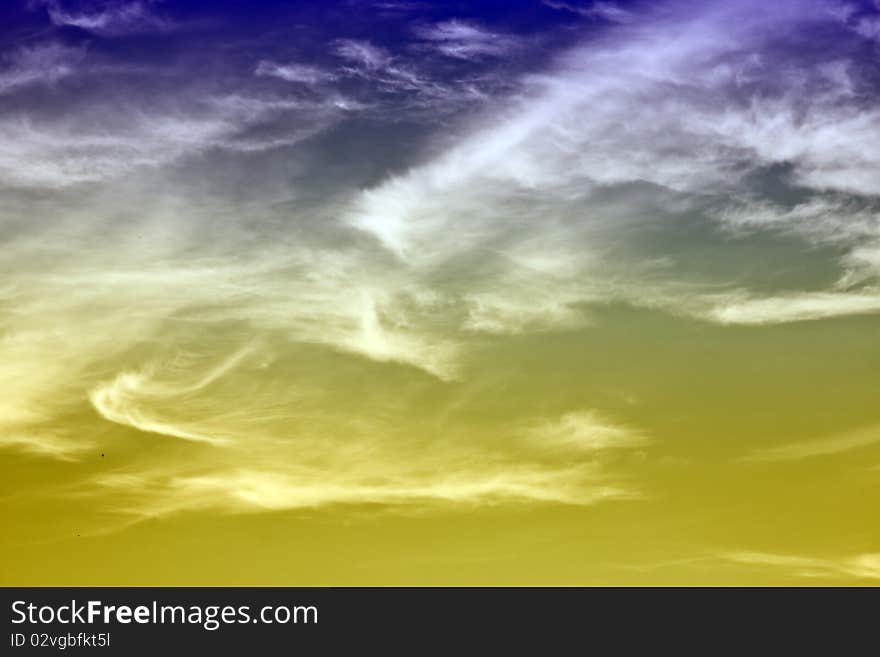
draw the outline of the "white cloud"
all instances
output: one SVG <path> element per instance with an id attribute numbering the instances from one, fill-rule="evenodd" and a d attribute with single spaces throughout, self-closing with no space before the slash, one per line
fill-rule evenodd
<path id="1" fill-rule="evenodd" d="M 721 557 L 737 564 L 778 569 L 798 577 L 823 579 L 844 577 L 857 579 L 872 580 L 880 579 L 880 554 L 870 553 L 835 559 L 763 552 L 731 552 Z"/>
<path id="2" fill-rule="evenodd" d="M 108 1 L 102 10 L 86 13 L 79 13 L 66 10 L 63 3 L 58 0 L 46 0 L 45 4 L 50 18 L 55 25 L 76 27 L 103 36 L 115 36 L 148 32 L 161 32 L 175 28 L 173 23 L 155 13 L 152 8 L 155 3 L 150 0 L 132 0 Z"/>
<path id="3" fill-rule="evenodd" d="M 631 448 L 644 445 L 649 442 L 646 436 L 637 431 L 611 422 L 594 411 L 587 410 L 568 413 L 556 419 L 538 422 L 525 429 L 525 434 L 529 440 L 547 449 L 564 449 L 574 451 L 594 452 L 606 450 Z"/>
<path id="4" fill-rule="evenodd" d="M 560 471 L 521 468 L 506 471 L 439 473 L 411 481 L 405 478 L 383 485 L 371 484 L 355 479 L 336 482 L 311 478 L 301 482 L 297 478 L 269 472 L 250 472 L 175 478 L 169 483 L 173 493 L 191 500 L 188 504 L 214 507 L 223 510 L 271 510 L 315 507 L 336 504 L 375 504 L 396 505 L 436 503 L 445 504 L 483 504 L 502 501 L 537 502 L 552 502 L 568 504 L 588 504 L 627 495 L 612 486 L 583 487 L 578 485 L 578 473 L 576 468 Z"/>
<path id="5" fill-rule="evenodd" d="M 348 63 L 341 68 L 341 74 L 365 79 L 382 89 L 399 93 L 408 99 L 410 105 L 426 104 L 437 106 L 435 101 L 459 94 L 443 83 L 419 72 L 409 63 L 401 61 L 383 48 L 366 41 L 343 39 L 335 43 L 335 53 Z"/>
<path id="6" fill-rule="evenodd" d="M 346 112 L 358 109 L 358 105 L 336 95 L 310 102 L 293 102 L 236 95 L 200 98 L 183 110 L 176 107 L 133 108 L 123 104 L 100 110 L 108 114 L 106 122 L 96 122 L 94 112 L 71 112 L 58 118 L 37 120 L 26 114 L 0 116 L 0 183 L 11 186 L 61 188 L 79 184 L 118 179 L 144 167 L 153 168 L 214 148 L 242 151 L 258 151 L 296 143 L 330 125 Z M 254 137 L 244 134 L 248 129 L 286 113 L 296 115 L 299 120 L 284 132 L 263 137 Z"/>
<path id="7" fill-rule="evenodd" d="M 171 422 L 157 417 L 151 407 L 169 405 L 180 413 L 181 399 L 201 391 L 236 367 L 251 351 L 248 346 L 239 350 L 194 380 L 187 380 L 187 372 L 175 372 L 182 380 L 162 381 L 160 372 L 156 371 L 155 365 L 142 371 L 120 373 L 112 382 L 100 384 L 89 392 L 89 398 L 99 415 L 112 422 L 133 427 L 144 432 L 219 445 L 227 442 L 222 430 L 207 432 L 187 428 L 193 421 L 184 419 Z M 173 364 L 166 364 L 166 368 L 173 369 Z M 186 415 L 192 415 L 192 410 L 188 409 Z"/>
<path id="8" fill-rule="evenodd" d="M 419 28 L 416 33 L 421 39 L 431 44 L 433 49 L 446 56 L 462 59 L 471 59 L 485 57 L 498 57 L 509 53 L 519 47 L 519 41 L 516 37 L 492 32 L 474 23 L 458 20 L 450 20 Z"/>
<path id="9" fill-rule="evenodd" d="M 602 19 L 613 22 L 627 22 L 633 18 L 632 13 L 611 2 L 593 2 L 589 1 L 581 2 L 567 2 L 560 0 L 542 0 L 543 4 L 554 9 L 571 12 L 592 19 Z"/>
<path id="10" fill-rule="evenodd" d="M 833 292 L 808 292 L 781 295 L 734 298 L 717 303 L 704 314 L 708 319 L 724 324 L 759 325 L 814 320 L 850 315 L 868 314 L 880 312 L 880 289 L 859 293 Z"/>
<path id="11" fill-rule="evenodd" d="M 22 48 L 14 52 L 3 61 L 0 71 L 0 95 L 34 84 L 52 84 L 75 73 L 79 64 L 85 58 L 85 51 L 80 48 L 72 48 L 56 43 L 47 43 L 35 46 Z"/>
<path id="12" fill-rule="evenodd" d="M 293 63 L 285 64 L 280 64 L 264 60 L 259 62 L 255 70 L 256 75 L 276 77 L 286 81 L 311 85 L 316 85 L 334 80 L 336 76 L 332 73 L 310 65 Z"/>
<path id="13" fill-rule="evenodd" d="M 140 166 L 154 166 L 167 162 L 217 141 L 230 132 L 230 125 L 219 119 L 209 118 L 198 120 L 170 116 L 163 118 L 153 116 L 134 118 L 127 131 L 111 133 L 104 131 L 85 132 L 71 122 L 37 125 L 30 119 L 10 117 L 0 122 L 0 181 L 8 185 L 46 187 L 62 187 L 80 183 L 100 181 L 121 176 Z"/>
<path id="14" fill-rule="evenodd" d="M 206 454 L 198 466 L 183 464 L 157 466 L 136 471 L 127 470 L 100 476 L 94 484 L 114 490 L 121 508 L 135 515 L 149 517 L 196 509 L 238 512 L 307 508 L 339 504 L 379 504 L 391 507 L 438 505 L 480 505 L 500 503 L 553 503 L 589 505 L 609 500 L 639 498 L 639 492 L 615 473 L 612 466 L 590 457 L 607 450 L 629 449 L 647 442 L 642 434 L 610 423 L 588 410 L 533 424 L 511 435 L 515 454 L 506 449 L 488 450 L 480 445 L 454 440 L 408 451 L 402 437 L 386 436 L 369 429 L 357 436 L 357 449 L 350 449 L 351 437 L 341 440 L 325 430 L 317 443 L 300 434 L 281 441 L 276 433 L 271 441 L 255 431 L 239 438 L 240 449 L 247 450 L 247 457 L 232 443 L 227 449 Z M 563 464 L 544 456 L 571 453 L 570 462 Z"/>
<path id="15" fill-rule="evenodd" d="M 344 39 L 336 42 L 335 52 L 340 57 L 359 67 L 372 71 L 377 71 L 389 67 L 393 60 L 392 56 L 383 48 L 366 41 Z"/>
<path id="16" fill-rule="evenodd" d="M 414 364 L 443 380 L 455 379 L 457 350 L 455 345 L 449 341 L 421 335 L 419 331 L 408 330 L 404 322 L 402 326 L 394 321 L 394 317 L 382 317 L 376 297 L 377 293 L 362 289 L 358 306 L 356 328 L 337 342 L 340 346 L 378 361 Z M 393 313 L 395 306 L 389 303 L 386 310 Z"/>
<path id="17" fill-rule="evenodd" d="M 768 101 L 754 99 L 747 109 L 729 110 L 720 116 L 706 117 L 706 133 L 719 139 L 719 148 L 746 149 L 758 162 L 767 164 L 790 163 L 795 164 L 795 180 L 800 184 L 819 190 L 833 190 L 869 195 L 880 195 L 880 179 L 877 175 L 880 159 L 876 154 L 880 151 L 880 110 L 870 110 L 846 102 L 847 88 L 839 88 L 812 99 L 807 111 L 799 109 L 794 98 L 785 98 Z"/>
<path id="18" fill-rule="evenodd" d="M 467 306 L 467 317 L 461 326 L 466 330 L 480 333 L 497 334 L 518 334 L 580 327 L 584 322 L 583 313 L 574 308 L 574 302 L 583 301 L 583 295 L 572 295 L 567 304 L 564 296 L 549 283 L 542 286 L 532 284 L 531 288 L 515 290 L 496 290 L 466 294 L 463 299 Z"/>
<path id="19" fill-rule="evenodd" d="M 784 461 L 834 455 L 870 446 L 880 442 L 880 426 L 872 426 L 842 434 L 778 446 L 758 449 L 749 454 L 745 459 L 751 461 Z"/>
<path id="20" fill-rule="evenodd" d="M 864 37 L 878 41 L 880 41 L 880 17 L 864 17 L 857 21 L 854 28 L 857 33 Z"/>
<path id="21" fill-rule="evenodd" d="M 807 238 L 825 242 L 837 241 L 843 244 L 863 242 L 880 234 L 880 213 L 856 200 L 848 200 L 839 196 L 816 196 L 806 201 L 789 206 L 782 206 L 764 201 L 757 201 L 731 204 L 714 214 L 714 218 L 735 229 L 779 229 L 799 234 Z"/>
<path id="22" fill-rule="evenodd" d="M 82 453 L 94 447 L 92 443 L 85 440 L 63 435 L 56 432 L 40 431 L 21 432 L 6 427 L 0 438 L 0 448 L 4 448 L 62 461 L 76 461 Z M 4 423 L 0 423 L 1 428 Z"/>

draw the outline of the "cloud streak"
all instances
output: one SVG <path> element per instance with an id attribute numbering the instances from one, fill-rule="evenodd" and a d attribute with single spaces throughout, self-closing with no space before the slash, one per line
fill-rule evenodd
<path id="1" fill-rule="evenodd" d="M 785 461 L 793 461 L 802 459 L 831 456 L 872 446 L 880 441 L 880 426 L 872 426 L 843 434 L 779 446 L 760 449 L 753 452 L 744 460 L 762 462 Z"/>
<path id="2" fill-rule="evenodd" d="M 476 24 L 457 20 L 451 20 L 424 27 L 417 30 L 416 34 L 436 51 L 445 56 L 460 59 L 468 59 L 486 57 L 499 57 L 516 50 L 519 46 L 518 40 L 510 36 L 491 32 Z"/>
<path id="3" fill-rule="evenodd" d="M 66 10 L 61 0 L 49 0 L 43 3 L 53 24 L 57 26 L 78 28 L 98 35 L 112 37 L 150 32 L 162 32 L 174 29 L 174 23 L 156 14 L 152 7 L 156 3 L 151 0 L 141 0 L 114 2 L 106 2 L 104 7 L 96 11 L 86 13 Z"/>
<path id="4" fill-rule="evenodd" d="M 812 579 L 825 579 L 842 577 L 863 580 L 880 580 L 880 554 L 869 553 L 838 559 L 827 559 L 794 555 L 759 552 L 732 552 L 723 557 L 728 560 L 735 563 L 750 566 L 771 568 L 785 571 L 794 576 Z"/>
<path id="5" fill-rule="evenodd" d="M 85 50 L 78 48 L 72 48 L 56 43 L 44 44 L 20 48 L 5 58 L 4 65 L 0 70 L 0 96 L 35 84 L 51 85 L 76 73 L 78 65 L 85 57 Z"/>

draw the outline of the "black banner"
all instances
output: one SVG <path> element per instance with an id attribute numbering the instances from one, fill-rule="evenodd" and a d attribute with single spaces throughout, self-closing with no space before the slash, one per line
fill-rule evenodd
<path id="1" fill-rule="evenodd" d="M 540 652 L 592 652 L 605 647 L 652 649 L 659 647 L 737 645 L 744 649 L 767 647 L 771 640 L 786 648 L 800 642 L 836 651 L 855 642 L 872 655 L 880 593 L 875 589 L 680 589 L 540 588 L 1 588 L 5 632 L 1 654 L 89 651 L 94 654 L 206 654 L 212 651 L 258 654 L 326 654 L 348 648 L 405 651 L 415 654 L 438 648 L 466 653 L 473 648 L 532 648 Z"/>

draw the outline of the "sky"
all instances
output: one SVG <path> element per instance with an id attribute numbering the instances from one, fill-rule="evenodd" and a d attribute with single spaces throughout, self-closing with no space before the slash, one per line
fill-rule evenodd
<path id="1" fill-rule="evenodd" d="M 880 584 L 880 191 L 880 2 L 847 0 L 424 2 L 417 0 L 282 1 L 12 0 L 0 6 L 0 516 L 0 583 L 9 585 L 710 584 Z"/>

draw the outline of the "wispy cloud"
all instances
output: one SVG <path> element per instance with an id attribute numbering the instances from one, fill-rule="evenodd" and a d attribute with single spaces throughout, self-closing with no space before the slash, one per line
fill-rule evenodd
<path id="1" fill-rule="evenodd" d="M 296 434 L 285 438 L 252 429 L 218 450 L 203 454 L 198 463 L 156 464 L 138 469 L 126 468 L 98 476 L 83 494 L 112 489 L 117 511 L 138 517 L 151 517 L 196 510 L 234 513 L 322 507 L 332 505 L 382 505 L 389 509 L 428 508 L 435 506 L 480 506 L 500 503 L 590 505 L 606 501 L 640 498 L 640 491 L 611 465 L 594 457 L 602 451 L 631 449 L 646 442 L 637 432 L 612 425 L 588 411 L 571 414 L 510 434 L 516 449 L 491 449 L 456 439 L 425 449 L 423 441 L 383 435 L 367 427 L 350 425 L 348 431 L 357 431 L 357 442 L 321 430 L 322 439 L 316 442 L 293 413 L 287 420 L 288 426 L 299 427 Z M 225 428 L 236 428 L 246 416 L 226 416 Z M 561 452 L 571 455 L 571 460 L 563 464 L 550 457 Z"/>
<path id="2" fill-rule="evenodd" d="M 259 62 L 255 70 L 256 75 L 275 77 L 289 82 L 302 83 L 308 85 L 313 85 L 331 81 L 337 78 L 334 74 L 314 66 L 294 63 L 280 64 L 265 60 Z"/>
<path id="3" fill-rule="evenodd" d="M 146 371 L 121 373 L 111 382 L 98 385 L 88 394 L 95 409 L 108 421 L 132 427 L 144 432 L 219 445 L 225 442 L 222 429 L 209 434 L 198 430 L 191 430 L 186 427 L 192 421 L 180 420 L 174 423 L 154 417 L 149 409 L 169 404 L 180 410 L 180 400 L 201 391 L 235 367 L 251 350 L 246 347 L 234 353 L 215 367 L 192 381 L 186 381 L 186 372 L 182 373 L 183 381 L 173 379 L 165 383 L 150 367 Z M 173 371 L 174 364 L 165 366 Z"/>
<path id="4" fill-rule="evenodd" d="M 458 20 L 451 20 L 419 28 L 416 33 L 421 39 L 429 44 L 431 48 L 446 56 L 461 59 L 468 59 L 486 57 L 499 57 L 510 53 L 519 46 L 519 40 L 513 36 L 492 32 L 474 23 Z"/>
<path id="5" fill-rule="evenodd" d="M 359 68 L 375 71 L 385 69 L 391 65 L 393 58 L 385 49 L 366 41 L 347 39 L 341 39 L 335 45 L 335 51 L 338 56 Z"/>
<path id="6" fill-rule="evenodd" d="M 281 101 L 271 98 L 227 95 L 197 99 L 184 111 L 174 104 L 150 108 L 133 107 L 124 100 L 112 107 L 108 104 L 95 111 L 71 112 L 63 116 L 38 119 L 25 115 L 10 114 L 0 117 L 0 184 L 12 186 L 59 188 L 120 178 L 136 170 L 170 164 L 183 157 L 198 154 L 212 148 L 246 151 L 258 151 L 295 143 L 333 123 L 339 115 L 357 106 L 336 95 L 311 101 Z M 275 132 L 265 130 L 259 135 L 247 134 L 250 128 L 267 124 L 286 116 L 291 118 Z M 94 121 L 98 111 L 108 116 L 107 122 L 100 125 Z"/>
<path id="7" fill-rule="evenodd" d="M 624 449 L 642 446 L 649 442 L 648 438 L 638 431 L 610 422 L 594 411 L 579 411 L 565 414 L 554 420 L 540 422 L 526 429 L 526 435 L 544 448 L 591 452 L 616 449 Z"/>
<path id="8" fill-rule="evenodd" d="M 880 426 L 872 426 L 842 434 L 778 446 L 758 449 L 746 456 L 744 460 L 767 462 L 797 460 L 825 456 L 830 456 L 868 447 L 880 443 Z"/>
<path id="9" fill-rule="evenodd" d="M 14 429 L 6 428 L 0 422 L 0 429 L 5 432 L 0 437 L 0 449 L 8 449 L 62 461 L 76 461 L 83 452 L 94 448 L 93 443 L 74 437 L 62 435 L 56 432 L 35 430 L 19 432 Z"/>
<path id="10" fill-rule="evenodd" d="M 347 108 L 369 111 L 386 119 L 390 116 L 406 117 L 410 120 L 438 120 L 442 117 L 469 107 L 477 107 L 489 101 L 498 88 L 506 83 L 492 75 L 484 76 L 469 74 L 451 80 L 438 76 L 417 57 L 412 57 L 410 53 L 392 52 L 367 40 L 339 39 L 328 45 L 336 60 L 321 67 L 294 62 L 280 63 L 269 60 L 260 60 L 255 69 L 255 74 L 262 77 L 271 77 L 301 85 L 321 94 L 342 94 L 337 90 L 345 88 L 351 93 L 351 82 L 358 83 L 354 98 L 345 100 Z"/>
<path id="11" fill-rule="evenodd" d="M 722 555 L 724 559 L 742 565 L 773 569 L 798 577 L 825 579 L 845 577 L 854 579 L 875 580 L 880 579 L 880 554 L 870 553 L 836 559 L 811 557 L 763 552 L 732 552 Z"/>
<path id="12" fill-rule="evenodd" d="M 591 19 L 602 19 L 614 22 L 627 22 L 633 18 L 632 13 L 612 2 L 594 2 L 589 0 L 582 2 L 568 2 L 561 0 L 542 0 L 543 4 L 549 7 L 557 10 L 570 12 Z"/>
<path id="13" fill-rule="evenodd" d="M 423 77 L 406 63 L 401 61 L 386 50 L 367 41 L 344 39 L 336 42 L 335 49 L 337 56 L 346 62 L 342 67 L 342 74 L 367 80 L 380 88 L 413 96 L 443 89 L 443 85 L 428 77 Z"/>
<path id="14" fill-rule="evenodd" d="M 218 473 L 153 480 L 139 477 L 105 477 L 98 482 L 122 498 L 131 497 L 126 511 L 135 515 L 153 517 L 193 510 L 210 510 L 228 513 L 310 508 L 332 505 L 381 505 L 424 509 L 426 505 L 478 506 L 500 502 L 586 504 L 622 497 L 626 494 L 610 486 L 583 487 L 583 469 L 572 468 L 568 472 L 523 468 L 494 471 L 490 468 L 481 468 L 479 472 L 469 472 L 458 466 L 454 474 L 438 474 L 412 479 L 400 474 L 387 473 L 388 481 L 382 484 L 370 483 L 368 478 L 343 471 L 330 478 L 323 472 L 302 472 L 292 475 L 277 471 L 225 470 Z M 374 480 L 378 475 L 372 467 L 369 471 Z"/>
<path id="15" fill-rule="evenodd" d="M 863 293 L 827 292 L 804 293 L 744 298 L 735 296 L 712 307 L 705 315 L 708 319 L 724 324 L 758 325 L 815 320 L 851 315 L 870 314 L 880 312 L 880 290 L 871 290 Z"/>
<path id="16" fill-rule="evenodd" d="M 52 84 L 76 73 L 78 65 L 85 57 L 85 50 L 50 42 L 44 44 L 21 48 L 6 56 L 0 68 L 0 95 L 34 84 Z"/>
<path id="17" fill-rule="evenodd" d="M 103 36 L 116 36 L 148 32 L 159 32 L 171 30 L 175 27 L 174 23 L 156 13 L 154 7 L 157 3 L 150 0 L 108 0 L 99 8 L 91 12 L 79 12 L 66 10 L 64 0 L 45 0 L 44 4 L 54 25 L 76 27 Z"/>

